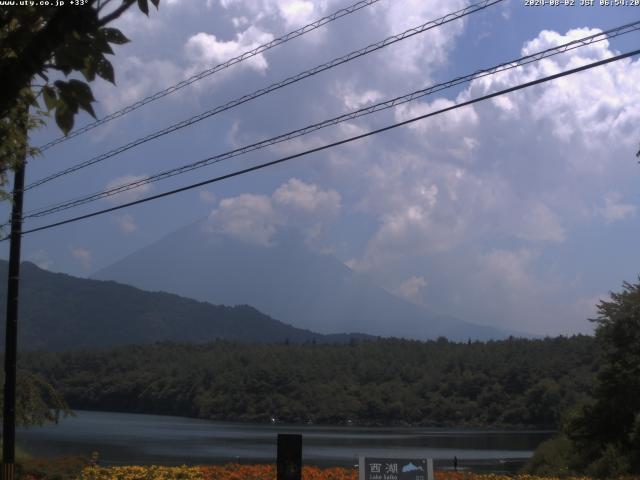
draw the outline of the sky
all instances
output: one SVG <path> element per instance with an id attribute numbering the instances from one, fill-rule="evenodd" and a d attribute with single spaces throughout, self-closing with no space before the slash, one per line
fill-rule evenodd
<path id="1" fill-rule="evenodd" d="M 211 231 L 270 248 L 282 228 L 299 230 L 311 249 L 334 256 L 389 291 L 434 311 L 473 322 L 541 335 L 591 333 L 597 302 L 639 276 L 639 166 L 635 156 L 640 140 L 640 59 L 634 57 L 427 119 L 397 129 L 262 170 L 135 207 L 23 237 L 22 258 L 49 270 L 86 277 L 185 225 L 208 218 Z M 468 73 L 639 19 L 640 7 L 618 6 L 527 6 L 524 1 L 507 1 L 332 69 L 25 193 L 25 211 L 101 190 L 270 137 Z M 137 10 L 126 13 L 116 24 L 132 42 L 117 48 L 113 58 L 117 87 L 99 80 L 92 84 L 100 117 L 352 3 L 344 0 L 161 0 L 160 9 L 146 17 Z M 384 0 L 207 78 L 125 116 L 54 147 L 28 162 L 27 183 L 312 67 L 470 4 L 465 0 Z M 200 181 L 374 129 L 521 83 L 638 48 L 640 33 L 635 32 L 429 96 L 398 107 L 42 219 L 28 220 L 27 229 Z M 30 137 L 35 146 L 61 135 L 52 123 Z M 92 120 L 82 113 L 75 123 L 80 126 Z M 4 242 L 0 253 L 6 259 L 9 246 Z M 7 202 L 0 213 L 8 218 Z"/>

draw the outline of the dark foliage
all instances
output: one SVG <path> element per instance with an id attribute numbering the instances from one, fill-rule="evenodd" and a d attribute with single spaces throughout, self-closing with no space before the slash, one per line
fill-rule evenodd
<path id="1" fill-rule="evenodd" d="M 90 280 L 45 271 L 26 261 L 22 266 L 19 342 L 19 350 L 62 350 L 76 348 L 109 347 L 130 344 L 142 344 L 168 340 L 177 341 L 206 342 L 219 338 L 251 342 L 282 342 L 287 339 L 292 343 L 308 341 L 325 342 L 348 342 L 350 338 L 364 338 L 364 335 L 322 335 L 296 328 L 273 319 L 249 306 L 217 306 L 161 292 L 148 292 L 113 282 Z M 6 294 L 7 262 L 0 260 L 0 282 L 6 283 L 0 291 L 0 321 L 4 321 Z M 0 340 L 4 339 L 4 331 L 0 331 Z"/>
<path id="2" fill-rule="evenodd" d="M 16 398 L 16 423 L 20 426 L 24 426 L 41 425 L 48 422 L 57 422 L 60 416 L 66 416 L 72 414 L 68 406 L 62 397 L 53 386 L 38 375 L 34 375 L 29 372 L 22 370 L 18 370 L 17 375 Z M 0 373 L 0 411 L 1 413 L 4 401 L 3 389 L 4 391 L 4 373 Z"/>
<path id="3" fill-rule="evenodd" d="M 47 116 L 54 113 L 56 123 L 66 136 L 73 127 L 75 117 L 81 109 L 95 118 L 95 113 L 92 105 L 95 101 L 89 84 L 77 78 L 50 80 L 49 76 L 66 77 L 81 74 L 88 83 L 98 76 L 115 84 L 114 70 L 107 56 L 114 53 L 112 47 L 129 41 L 118 29 L 106 27 L 137 2 L 139 8 L 145 15 L 149 13 L 148 0 L 123 0 L 118 7 L 112 8 L 114 0 L 83 0 L 82 4 L 72 8 L 49 5 L 38 4 L 14 6 L 0 6 L 0 136 L 3 140 L 0 144 L 0 188 L 6 184 L 6 169 L 15 168 L 23 162 L 25 154 L 33 156 L 38 153 L 38 149 L 28 147 L 28 131 L 44 124 Z M 159 6 L 159 0 L 151 0 L 152 5 Z M 0 189 L 0 196 L 6 194 Z"/>
<path id="4" fill-rule="evenodd" d="M 16 469 L 16 477 L 21 480 L 75 480 L 81 477 L 82 470 L 90 464 L 90 460 L 81 457 L 66 456 L 52 459 L 45 459 L 25 458 L 17 462 Z"/>
<path id="5" fill-rule="evenodd" d="M 356 424 L 380 425 L 403 424 L 438 426 L 530 426 L 554 429 L 566 408 L 583 401 L 590 390 L 599 363 L 593 338 L 584 336 L 538 340 L 510 339 L 505 341 L 452 343 L 444 339 L 427 342 L 388 339 L 337 345 L 305 344 L 254 345 L 219 341 L 205 345 L 167 343 L 143 346 L 132 346 L 108 350 L 26 354 L 21 358 L 22 365 L 50 380 L 67 399 L 72 408 L 178 415 L 220 420 L 269 421 L 273 416 L 284 422 L 344 423 L 350 420 Z"/>
<path id="6" fill-rule="evenodd" d="M 565 416 L 562 436 L 551 443 L 539 448 L 529 466 L 530 472 L 543 473 L 557 473 L 586 474 L 600 478 L 640 473 L 640 283 L 632 284 L 625 282 L 621 293 L 611 293 L 610 301 L 602 301 L 598 306 L 599 315 L 596 320 L 596 341 L 602 356 L 602 367 L 597 376 L 592 400 Z"/>
<path id="7" fill-rule="evenodd" d="M 611 301 L 602 301 L 598 306 L 599 315 L 597 319 L 596 338 L 603 355 L 603 367 L 598 376 L 593 402 L 585 406 L 567 422 L 567 434 L 575 442 L 576 450 L 581 452 L 581 464 L 588 465 L 587 471 L 595 475 L 617 475 L 627 473 L 640 473 L 640 283 L 632 284 L 625 282 L 621 293 L 611 293 Z"/>

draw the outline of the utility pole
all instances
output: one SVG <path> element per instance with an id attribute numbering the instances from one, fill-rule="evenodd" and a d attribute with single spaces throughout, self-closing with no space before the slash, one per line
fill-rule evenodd
<path id="1" fill-rule="evenodd" d="M 24 183 L 26 159 L 27 131 L 27 111 L 26 108 L 23 116 L 24 134 L 24 148 L 21 154 L 21 161 L 14 171 L 13 196 L 11 223 L 9 263 L 7 299 L 5 342 L 4 384 L 2 464 L 2 480 L 14 480 L 15 444 L 16 416 L 16 377 L 17 355 L 17 328 L 20 272 L 20 257 Z"/>

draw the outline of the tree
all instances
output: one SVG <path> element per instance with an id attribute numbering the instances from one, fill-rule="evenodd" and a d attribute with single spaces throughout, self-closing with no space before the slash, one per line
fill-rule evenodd
<path id="1" fill-rule="evenodd" d="M 575 416 L 567 422 L 567 435 L 575 444 L 587 472 L 597 475 L 615 475 L 629 473 L 640 473 L 640 282 L 635 285 L 624 281 L 621 293 L 611 293 L 611 301 L 601 301 L 598 307 L 599 316 L 594 320 L 597 324 L 596 337 L 603 354 L 603 364 L 599 373 L 593 401 L 582 408 Z"/>
<path id="2" fill-rule="evenodd" d="M 28 130 L 44 124 L 45 114 L 53 113 L 57 124 L 65 135 L 73 128 L 74 118 L 80 109 L 95 117 L 92 104 L 95 100 L 88 84 L 98 76 L 115 84 L 114 70 L 106 55 L 114 53 L 111 46 L 124 44 L 129 40 L 117 29 L 106 26 L 119 17 L 136 2 L 143 13 L 149 13 L 148 0 L 123 0 L 119 6 L 114 7 L 115 0 L 81 0 L 82 5 L 0 7 L 0 186 L 6 184 L 6 171 L 22 163 L 25 150 L 29 156 L 36 154 L 36 150 L 28 147 Z M 67 77 L 79 71 L 87 82 L 74 78 L 50 81 L 49 77 L 57 72 L 57 77 Z M 149 0 L 157 8 L 160 0 Z"/>
<path id="3" fill-rule="evenodd" d="M 19 426 L 24 426 L 41 425 L 47 422 L 57 422 L 61 414 L 66 416 L 72 413 L 67 404 L 58 391 L 48 382 L 39 375 L 23 370 L 18 370 L 18 383 L 16 403 L 16 421 Z M 0 388 L 0 413 L 2 410 L 2 397 Z M 4 382 L 0 374 L 0 387 Z"/>
<path id="4" fill-rule="evenodd" d="M 28 146 L 28 134 L 30 130 L 44 124 L 47 115 L 54 112 L 56 123 L 65 135 L 73 128 L 74 118 L 80 108 L 96 118 L 92 105 L 95 100 L 88 84 L 98 76 L 115 84 L 114 70 L 106 55 L 114 53 L 111 46 L 127 43 L 128 39 L 117 29 L 107 26 L 137 2 L 139 9 L 148 16 L 148 0 L 122 0 L 118 7 L 115 0 L 79 0 L 74 4 L 68 0 L 65 5 L 0 6 L 0 193 L 4 195 L 1 187 L 6 184 L 6 172 L 10 169 L 17 170 L 23 163 L 27 155 L 35 155 L 38 151 Z M 18 424 L 28 425 L 57 420 L 58 413 L 69 411 L 62 398 L 51 385 L 37 376 L 20 371 L 17 378 L 16 419 Z M 86 81 L 68 77 L 81 73 Z M 151 0 L 152 4 L 158 7 L 160 0 Z M 50 81 L 52 73 L 59 79 Z"/>

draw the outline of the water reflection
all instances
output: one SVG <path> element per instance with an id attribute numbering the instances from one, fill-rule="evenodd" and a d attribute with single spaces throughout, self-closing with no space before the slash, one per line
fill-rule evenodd
<path id="1" fill-rule="evenodd" d="M 539 444 L 551 436 L 553 432 L 409 428 L 381 428 L 266 425 L 226 423 L 166 416 L 80 411 L 77 416 L 64 419 L 59 424 L 19 430 L 17 434 L 18 444 L 36 456 L 53 456 L 75 454 L 88 455 L 93 451 L 98 451 L 103 464 L 150 463 L 176 464 L 221 463 L 232 461 L 246 463 L 274 461 L 276 453 L 275 441 L 277 433 L 303 433 L 303 460 L 310 465 L 355 465 L 358 455 L 383 456 L 415 456 L 436 459 L 436 466 L 448 466 L 455 455 L 459 458 L 461 466 L 498 471 L 515 471 Z"/>

